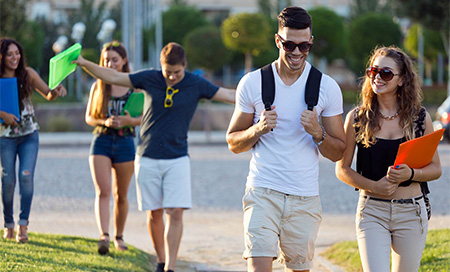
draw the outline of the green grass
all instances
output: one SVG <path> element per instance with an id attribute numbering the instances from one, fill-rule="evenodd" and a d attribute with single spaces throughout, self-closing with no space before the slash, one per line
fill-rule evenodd
<path id="1" fill-rule="evenodd" d="M 29 233 L 30 242 L 26 244 L 19 244 L 12 240 L 7 240 L 0 238 L 0 271 L 31 271 L 35 272 L 44 271 L 151 271 L 150 266 L 150 254 L 129 245 L 129 250 L 120 252 L 115 250 L 113 244 L 111 244 L 109 255 L 102 256 L 97 253 L 97 240 L 79 237 L 48 234 Z"/>
<path id="2" fill-rule="evenodd" d="M 431 272 L 450 271 L 450 229 L 441 229 L 439 230 L 430 230 L 427 236 L 427 240 L 421 261 L 420 272 Z M 361 272 L 363 271 L 361 266 L 357 243 L 356 241 L 347 241 L 343 242 L 337 243 L 327 250 L 321 255 L 333 263 L 339 265 L 348 272 Z"/>

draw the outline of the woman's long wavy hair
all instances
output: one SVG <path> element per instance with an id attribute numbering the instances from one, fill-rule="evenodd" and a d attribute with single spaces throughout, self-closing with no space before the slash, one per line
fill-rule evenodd
<path id="1" fill-rule="evenodd" d="M 91 115 L 95 118 L 105 118 L 107 114 L 108 108 L 108 103 L 111 98 L 111 85 L 105 83 L 100 79 L 98 79 L 96 88 L 94 91 L 93 96 L 90 107 L 90 111 Z M 102 48 L 99 64 L 100 67 L 105 67 L 104 53 L 111 50 L 117 52 L 123 59 L 127 59 L 126 63 L 122 66 L 122 72 L 130 72 L 129 64 L 125 47 L 118 41 L 112 41 Z"/>
<path id="2" fill-rule="evenodd" d="M 6 56 L 8 49 L 11 44 L 15 44 L 18 48 L 21 57 L 20 58 L 18 66 L 15 71 L 15 77 L 17 78 L 19 98 L 19 107 L 21 112 L 24 108 L 23 99 L 29 99 L 33 92 L 32 88 L 28 81 L 28 74 L 26 69 L 27 67 L 26 61 L 23 48 L 18 42 L 10 38 L 2 37 L 0 40 L 0 78 L 4 77 L 6 71 L 5 70 L 6 66 L 4 56 Z"/>
<path id="3" fill-rule="evenodd" d="M 384 56 L 393 59 L 397 65 L 399 70 L 399 75 L 403 81 L 402 86 L 398 86 L 397 93 L 397 101 L 399 108 L 399 124 L 402 128 L 405 136 L 407 140 L 414 138 L 414 121 L 416 120 L 421 107 L 421 102 L 423 98 L 422 90 L 418 81 L 418 77 L 411 60 L 401 49 L 394 46 L 388 47 L 379 47 L 374 49 L 368 62 L 368 67 L 372 66 L 373 62 L 377 57 Z M 380 123 L 381 117 L 379 110 L 379 103 L 377 99 L 377 94 L 372 90 L 371 83 L 371 78 L 366 75 L 363 82 L 360 97 L 359 111 L 357 113 L 357 121 L 354 125 L 356 132 L 356 141 L 366 147 L 375 144 L 376 140 L 374 134 L 381 129 Z"/>

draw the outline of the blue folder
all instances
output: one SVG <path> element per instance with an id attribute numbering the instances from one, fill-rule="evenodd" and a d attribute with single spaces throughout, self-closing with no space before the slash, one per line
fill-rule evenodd
<path id="1" fill-rule="evenodd" d="M 20 118 L 19 101 L 18 93 L 17 78 L 0 78 L 0 110 L 8 113 L 13 114 L 19 118 Z M 0 118 L 0 123 L 4 123 L 4 119 Z"/>

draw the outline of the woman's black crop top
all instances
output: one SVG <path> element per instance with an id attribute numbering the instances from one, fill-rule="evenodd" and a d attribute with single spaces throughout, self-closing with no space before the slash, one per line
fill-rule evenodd
<path id="1" fill-rule="evenodd" d="M 364 147 L 361 143 L 357 143 L 357 157 L 356 164 L 357 172 L 366 178 L 377 181 L 386 175 L 389 167 L 394 164 L 398 149 L 400 144 L 406 141 L 405 137 L 391 140 L 377 138 L 376 143 L 368 147 Z M 415 136 L 419 137 L 423 135 L 425 128 L 425 120 L 426 112 L 424 108 L 421 108 L 417 120 L 415 120 Z M 408 187 L 413 181 L 406 181 L 399 184 L 402 187 Z M 421 183 L 421 186 L 426 187 L 425 192 L 429 191 L 426 183 Z M 355 118 L 355 122 L 357 122 L 358 118 Z"/>
<path id="2" fill-rule="evenodd" d="M 402 137 L 404 138 L 390 140 L 377 138 L 376 143 L 366 148 L 360 143 L 358 143 L 356 166 L 358 173 L 367 178 L 376 181 L 387 175 L 388 168 L 394 164 L 398 149 L 400 144 L 406 141 L 406 137 Z M 413 182 L 411 181 L 407 182 L 403 182 L 398 186 L 408 186 Z"/>

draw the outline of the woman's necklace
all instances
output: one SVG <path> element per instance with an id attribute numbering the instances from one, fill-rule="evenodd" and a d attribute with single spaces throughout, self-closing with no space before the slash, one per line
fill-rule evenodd
<path id="1" fill-rule="evenodd" d="M 379 112 L 380 114 L 383 119 L 388 120 L 394 120 L 397 116 L 398 118 L 399 113 L 398 111 L 393 115 L 389 116 L 385 116 L 380 110 Z"/>

